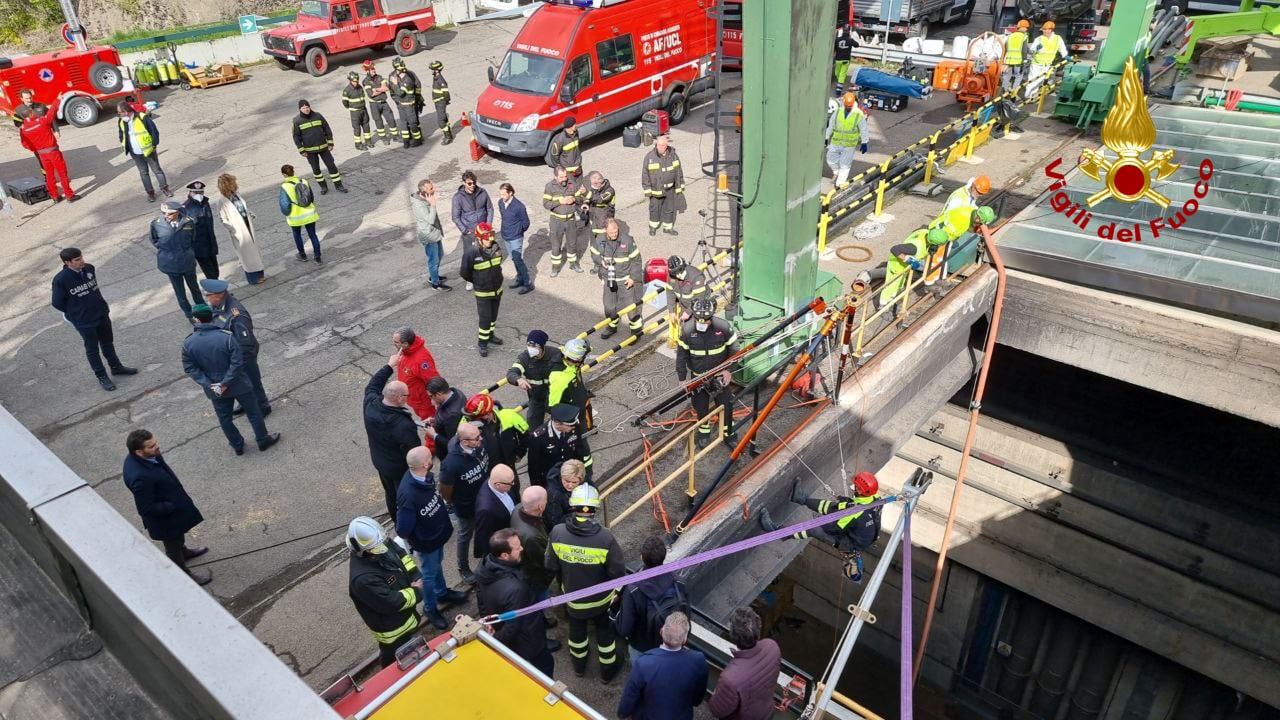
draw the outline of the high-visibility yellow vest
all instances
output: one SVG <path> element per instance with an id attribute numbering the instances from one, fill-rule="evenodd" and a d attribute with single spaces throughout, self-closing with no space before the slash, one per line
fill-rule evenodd
<path id="1" fill-rule="evenodd" d="M 123 129 L 122 147 L 128 148 L 131 134 L 136 134 L 138 143 L 144 157 L 154 154 L 155 150 L 150 133 L 143 122 L 143 114 L 137 113 L 130 119 L 121 118 L 119 122 Z"/>
<path id="2" fill-rule="evenodd" d="M 1040 43 L 1039 50 L 1036 51 L 1032 59 L 1033 63 L 1043 65 L 1050 65 L 1055 61 L 1063 45 L 1062 37 L 1056 34 L 1050 37 L 1043 36 L 1039 39 Z"/>
<path id="3" fill-rule="evenodd" d="M 1006 42 L 1006 48 L 1004 58 L 1004 65 L 1021 65 L 1023 62 L 1023 50 L 1028 38 L 1025 32 L 1019 30 L 1011 34 Z"/>
<path id="4" fill-rule="evenodd" d="M 852 109 L 846 109 L 842 107 L 836 111 L 835 122 L 831 141 L 833 145 L 839 145 L 847 147 L 857 147 L 860 143 L 860 124 L 864 117 L 862 110 L 855 105 Z"/>
<path id="5" fill-rule="evenodd" d="M 930 224 L 930 228 L 941 228 L 946 232 L 949 242 L 957 239 L 964 233 L 970 230 L 972 226 L 972 219 L 976 208 L 970 204 L 945 211 L 941 214 Z"/>
<path id="6" fill-rule="evenodd" d="M 297 185 L 306 181 L 295 176 L 286 179 L 281 186 L 291 201 L 290 212 L 287 218 L 287 224 L 292 227 L 301 227 L 318 221 L 318 211 L 314 203 L 304 206 L 298 205 Z"/>
<path id="7" fill-rule="evenodd" d="M 910 266 L 896 255 L 890 254 L 887 264 L 885 284 L 879 296 L 880 306 L 885 305 L 893 301 L 906 285 L 908 275 L 907 271 Z M 913 246 L 915 250 L 913 258 L 923 261 L 927 254 L 927 229 L 918 229 L 909 235 L 903 242 Z"/>

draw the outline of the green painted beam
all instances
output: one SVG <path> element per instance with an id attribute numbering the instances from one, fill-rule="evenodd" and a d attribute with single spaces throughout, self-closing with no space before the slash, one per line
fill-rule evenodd
<path id="1" fill-rule="evenodd" d="M 1261 9 L 1242 12 L 1197 16 L 1193 18 L 1192 32 L 1183 52 L 1176 57 L 1176 62 L 1180 65 L 1185 65 L 1191 58 L 1198 40 L 1211 38 L 1263 34 L 1280 35 L 1280 8 L 1266 7 Z"/>

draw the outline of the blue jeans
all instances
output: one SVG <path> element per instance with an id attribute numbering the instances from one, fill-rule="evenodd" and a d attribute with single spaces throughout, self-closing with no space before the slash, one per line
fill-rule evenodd
<path id="1" fill-rule="evenodd" d="M 302 237 L 302 230 L 305 229 L 310 239 L 314 256 L 321 257 L 321 250 L 319 241 L 315 227 L 316 223 L 312 222 L 303 226 L 291 226 L 292 233 L 296 248 L 299 253 L 305 253 L 304 245 Z"/>
<path id="2" fill-rule="evenodd" d="M 188 273 L 166 273 L 170 279 L 173 290 L 181 310 L 188 319 L 192 319 L 192 305 L 203 303 L 204 299 L 200 291 L 195 270 Z M 190 289 L 191 297 L 189 302 L 186 290 Z"/>
<path id="3" fill-rule="evenodd" d="M 503 239 L 505 244 L 514 264 L 520 285 L 529 285 L 529 277 L 527 267 L 523 259 L 522 252 L 524 238 L 521 236 L 514 240 Z"/>
<path id="4" fill-rule="evenodd" d="M 418 564 L 423 582 L 423 605 L 424 611 L 438 610 L 438 598 L 449 590 L 444 577 L 442 567 L 443 547 L 430 552 L 413 551 L 414 560 Z"/>
<path id="5" fill-rule="evenodd" d="M 245 443 L 243 436 L 235 425 L 233 419 L 233 411 L 235 403 L 239 401 L 253 429 L 256 441 L 261 443 L 267 440 L 269 433 L 265 425 L 260 406 L 254 392 L 251 390 L 235 397 L 226 395 L 219 398 L 212 399 L 214 410 L 222 430 L 233 449 L 243 448 Z"/>
<path id="6" fill-rule="evenodd" d="M 463 517 L 455 514 L 456 528 L 455 538 L 458 570 L 463 576 L 472 574 L 469 561 L 475 526 L 474 517 Z"/>
<path id="7" fill-rule="evenodd" d="M 424 244 L 424 250 L 426 255 L 428 267 L 430 283 L 438 286 L 441 282 L 439 274 L 439 269 L 442 256 L 442 243 L 436 242 Z"/>

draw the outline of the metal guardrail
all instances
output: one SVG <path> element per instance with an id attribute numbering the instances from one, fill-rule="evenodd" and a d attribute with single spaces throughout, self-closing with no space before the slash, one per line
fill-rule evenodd
<path id="1" fill-rule="evenodd" d="M 994 115 L 998 103 L 1005 100 L 1015 100 L 1020 108 L 1032 103 L 1032 98 L 1023 97 L 1032 80 L 1028 79 L 1014 89 L 1007 91 L 946 124 L 932 133 L 899 150 L 878 165 L 850 178 L 845 185 L 832 189 L 823 196 L 818 225 L 818 251 L 824 252 L 830 234 L 836 230 L 832 227 L 851 220 L 851 215 L 873 203 L 876 216 L 882 213 L 887 192 L 904 187 L 923 170 L 922 183 L 932 183 L 934 170 L 940 156 L 948 166 L 961 158 L 972 158 L 975 147 L 984 143 L 999 120 Z M 1062 83 L 1058 80 L 1041 81 L 1034 98 L 1037 113 L 1042 112 L 1045 98 Z M 967 125 L 967 129 L 946 146 L 939 146 L 941 135 Z M 914 153 L 917 157 L 903 167 L 897 162 Z M 1063 60 L 1054 65 L 1054 73 L 1067 62 Z"/>
<path id="2" fill-rule="evenodd" d="M 240 27 L 238 22 L 230 22 L 193 29 L 142 38 L 138 38 L 110 44 L 122 52 L 134 49 L 192 39 L 213 34 L 239 32 Z M 292 22 L 296 17 L 296 13 L 262 18 L 258 20 L 258 27 Z"/>

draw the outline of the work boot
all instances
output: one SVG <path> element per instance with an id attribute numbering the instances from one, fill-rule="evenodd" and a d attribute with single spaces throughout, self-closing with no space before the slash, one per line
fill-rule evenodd
<path id="1" fill-rule="evenodd" d="M 182 551 L 184 559 L 189 560 L 199 557 L 207 553 L 209 548 L 200 546 L 194 548 L 184 547 Z"/>
<path id="2" fill-rule="evenodd" d="M 444 138 L 441 144 L 443 145 L 447 145 L 452 143 L 454 138 L 452 132 L 447 129 L 444 132 Z"/>
<path id="3" fill-rule="evenodd" d="M 504 341 L 500 338 L 495 336 L 490 336 L 489 342 L 494 345 L 503 345 Z"/>
<path id="4" fill-rule="evenodd" d="M 810 499 L 809 495 L 800 486 L 800 478 L 798 477 L 793 480 L 793 485 L 790 497 L 791 502 L 802 505 L 805 505 Z"/>
<path id="5" fill-rule="evenodd" d="M 110 368 L 111 373 L 114 375 L 134 375 L 138 373 L 138 369 L 122 365 L 118 365 Z"/>
<path id="6" fill-rule="evenodd" d="M 420 137 L 412 140 L 412 147 L 418 147 L 424 145 L 424 139 Z"/>
<path id="7" fill-rule="evenodd" d="M 172 189 L 165 185 L 162 189 L 166 196 L 173 197 L 174 193 Z"/>
<path id="8" fill-rule="evenodd" d="M 459 604 L 465 602 L 468 598 L 468 593 L 452 589 L 450 589 L 437 597 L 437 606 L 445 606 Z"/>
<path id="9" fill-rule="evenodd" d="M 678 231 L 673 228 L 664 228 L 663 232 L 668 235 L 674 236 L 678 236 Z"/>
<path id="10" fill-rule="evenodd" d="M 329 190 L 328 189 L 328 185 L 326 180 L 319 180 L 318 185 L 320 189 L 322 195 L 328 194 Z"/>
<path id="11" fill-rule="evenodd" d="M 447 629 L 449 625 L 448 621 L 437 609 L 426 609 L 424 614 L 426 618 L 431 625 L 438 629 L 443 630 Z"/>
<path id="12" fill-rule="evenodd" d="M 583 269 L 578 262 L 575 261 L 570 263 L 569 268 L 576 273 L 580 273 L 584 272 Z"/>
<path id="13" fill-rule="evenodd" d="M 487 343 L 478 343 L 478 354 L 482 357 L 488 357 L 488 348 Z"/>
<path id="14" fill-rule="evenodd" d="M 610 325 L 601 331 L 600 335 L 601 339 L 607 339 L 611 337 L 616 334 L 618 330 L 616 325 Z"/>
<path id="15" fill-rule="evenodd" d="M 561 269 L 560 267 L 553 266 L 550 273 L 550 277 L 554 278 L 559 276 Z"/>
<path id="16" fill-rule="evenodd" d="M 695 443 L 698 450 L 703 449 L 709 445 L 711 441 L 711 435 L 709 431 L 703 432 L 700 428 Z"/>
<path id="17" fill-rule="evenodd" d="M 83 196 L 73 193 L 67 197 L 67 201 L 71 203 L 77 202 Z"/>
<path id="18" fill-rule="evenodd" d="M 654 237 L 652 236 L 656 236 L 657 232 L 657 228 L 655 227 L 650 227 L 649 230 L 649 236 Z"/>
<path id="19" fill-rule="evenodd" d="M 407 149 L 412 147 L 412 143 L 411 139 L 407 138 L 403 138 L 403 146 L 406 150 Z"/>
<path id="20" fill-rule="evenodd" d="M 601 683 L 604 685 L 610 685 L 620 672 L 622 663 L 616 660 L 607 666 L 602 665 L 601 674 Z"/>
<path id="21" fill-rule="evenodd" d="M 526 294 L 534 290 L 534 285 L 531 283 L 527 283 L 522 285 L 518 291 L 518 294 Z"/>
<path id="22" fill-rule="evenodd" d="M 768 508 L 763 508 L 758 517 L 758 523 L 763 530 L 767 532 L 772 532 L 780 529 L 772 518 Z"/>
<path id="23" fill-rule="evenodd" d="M 300 251 L 296 253 L 296 260 L 305 262 L 309 259 L 305 251 Z"/>
<path id="24" fill-rule="evenodd" d="M 341 180 L 337 180 L 339 181 L 335 181 L 335 188 L 340 192 L 345 194 L 349 192 L 348 191 Z"/>
<path id="25" fill-rule="evenodd" d="M 149 192 L 147 193 L 148 201 L 151 202 L 155 202 L 157 198 L 156 193 L 154 192 Z"/>
<path id="26" fill-rule="evenodd" d="M 210 572 L 196 569 L 187 569 L 186 572 L 198 585 L 203 586 L 211 582 L 212 576 Z"/>
<path id="27" fill-rule="evenodd" d="M 107 391 L 113 391 L 117 389 L 111 378 L 105 375 L 96 377 L 98 380 L 102 388 Z"/>

